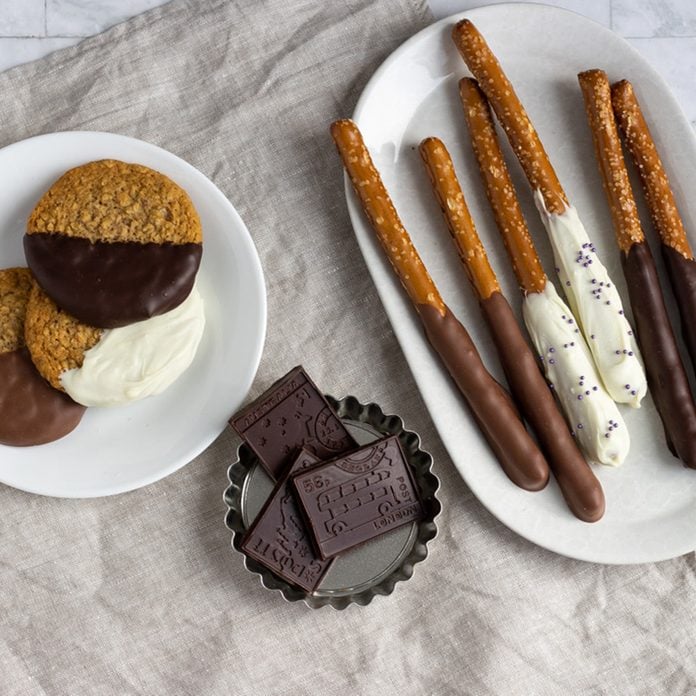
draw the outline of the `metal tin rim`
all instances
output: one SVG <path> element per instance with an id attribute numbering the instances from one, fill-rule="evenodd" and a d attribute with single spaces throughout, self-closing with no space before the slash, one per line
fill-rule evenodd
<path id="1" fill-rule="evenodd" d="M 411 548 L 398 565 L 373 585 L 354 593 L 337 595 L 308 593 L 286 582 L 242 552 L 240 546 L 246 528 L 242 516 L 242 498 L 245 481 L 256 459 L 246 444 L 242 443 L 237 450 L 237 460 L 228 467 L 227 473 L 229 484 L 224 493 L 223 498 L 227 508 L 225 524 L 232 533 L 231 546 L 243 556 L 246 569 L 259 576 L 262 585 L 268 589 L 279 591 L 287 602 L 302 601 L 311 608 L 332 607 L 340 611 L 353 603 L 362 606 L 369 604 L 377 595 L 388 595 L 392 593 L 396 584 L 412 577 L 415 565 L 425 560 L 428 554 L 428 543 L 438 535 L 435 520 L 441 510 L 441 505 L 436 496 L 440 483 L 438 478 L 432 471 L 432 456 L 420 448 L 420 438 L 418 434 L 405 428 L 401 418 L 393 414 L 385 414 L 376 403 L 361 404 L 353 395 L 338 399 L 326 394 L 328 401 L 341 419 L 370 425 L 384 435 L 397 435 L 406 455 L 420 492 L 425 512 L 424 518 L 417 525 L 416 534 Z"/>

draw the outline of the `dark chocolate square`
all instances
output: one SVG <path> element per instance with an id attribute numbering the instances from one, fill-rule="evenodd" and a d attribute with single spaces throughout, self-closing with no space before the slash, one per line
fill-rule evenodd
<path id="1" fill-rule="evenodd" d="M 268 568 L 284 580 L 309 592 L 313 591 L 332 563 L 332 560 L 322 560 L 316 554 L 301 514 L 297 507 L 290 482 L 291 476 L 318 463 L 318 459 L 308 451 L 303 450 L 276 486 L 244 537 L 241 547 L 246 554 Z"/>
<path id="2" fill-rule="evenodd" d="M 275 480 L 280 476 L 291 457 L 302 447 L 324 460 L 332 458 L 357 446 L 322 394 L 300 365 L 274 384 L 261 396 L 230 419 L 230 423 L 256 454 L 267 471 Z"/>
<path id="3" fill-rule="evenodd" d="M 291 479 L 299 502 L 321 558 L 327 559 L 370 540 L 399 526 L 419 520 L 423 515 L 423 509 L 414 480 L 397 436 L 390 436 L 307 471 L 296 475 Z"/>

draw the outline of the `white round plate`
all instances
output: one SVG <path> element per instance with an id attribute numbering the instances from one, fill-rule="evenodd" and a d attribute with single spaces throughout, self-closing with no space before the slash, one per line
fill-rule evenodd
<path id="1" fill-rule="evenodd" d="M 198 170 L 174 155 L 154 145 L 125 136 L 95 132 L 63 132 L 34 137 L 8 146 L 0 151 L 0 267 L 26 266 L 21 243 L 28 215 L 42 193 L 67 169 L 92 160 L 110 158 L 143 164 L 166 174 L 187 191 L 200 215 L 204 238 L 204 251 L 197 284 L 205 303 L 206 329 L 192 366 L 164 393 L 127 406 L 88 409 L 77 428 L 61 440 L 46 445 L 24 448 L 0 447 L 0 482 L 29 492 L 61 497 L 95 497 L 115 494 L 139 488 L 167 476 L 193 459 L 222 432 L 230 415 L 240 406 L 255 376 L 264 343 L 266 322 L 266 295 L 261 265 L 251 238 L 241 218 L 222 192 Z"/>
<path id="2" fill-rule="evenodd" d="M 595 67 L 606 69 L 611 80 L 632 80 L 668 169 L 687 230 L 696 230 L 696 200 L 687 194 L 696 176 L 696 142 L 690 126 L 665 83 L 636 51 L 609 30 L 576 14 L 548 6 L 511 4 L 488 6 L 445 19 L 420 32 L 395 51 L 376 72 L 362 94 L 354 115 L 403 221 L 448 304 L 469 329 L 487 365 L 498 379 L 504 379 L 472 293 L 450 240 L 416 149 L 426 136 L 439 136 L 450 149 L 474 218 L 505 293 L 519 315 L 519 292 L 484 194 L 459 103 L 457 81 L 469 73 L 449 37 L 454 23 L 465 16 L 476 24 L 500 60 L 537 129 L 571 201 L 576 207 L 627 304 L 625 285 L 576 76 L 578 72 Z M 667 559 L 696 549 L 696 471 L 687 470 L 667 451 L 659 419 L 649 397 L 638 411 L 622 408 L 632 439 L 631 453 L 621 469 L 595 468 L 608 500 L 605 518 L 593 525 L 580 522 L 567 510 L 554 480 L 540 493 L 523 492 L 508 481 L 473 423 L 458 392 L 423 338 L 421 327 L 362 214 L 352 191 L 347 185 L 349 207 L 357 238 L 415 379 L 451 458 L 478 499 L 504 524 L 538 545 L 573 558 L 604 563 L 636 563 Z M 548 273 L 554 269 L 548 241 L 519 166 L 502 136 L 508 159 L 532 234 Z M 643 217 L 648 237 L 655 238 L 644 210 Z M 665 295 L 672 311 L 673 300 L 669 291 Z M 633 187 L 642 206 L 640 187 Z M 653 249 L 659 267 L 663 262 Z"/>

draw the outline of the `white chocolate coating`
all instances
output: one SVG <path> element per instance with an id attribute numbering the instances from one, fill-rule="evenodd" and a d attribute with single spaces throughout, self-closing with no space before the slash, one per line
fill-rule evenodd
<path id="1" fill-rule="evenodd" d="M 98 343 L 86 352 L 82 367 L 63 372 L 61 382 L 66 392 L 77 402 L 87 406 L 109 406 L 127 403 L 160 393 L 176 380 L 191 364 L 201 339 L 205 324 L 203 302 L 195 286 L 188 298 L 176 308 L 164 314 L 126 326 L 104 331 Z"/>
<path id="2" fill-rule="evenodd" d="M 575 208 L 570 205 L 562 215 L 547 212 L 540 191 L 535 191 L 535 200 L 550 239 L 554 254 L 556 269 L 564 291 L 574 314 L 578 320 L 606 390 L 615 401 L 638 408 L 647 391 L 647 381 L 639 351 L 632 329 L 625 316 L 620 296 L 606 269 L 599 259 Z"/>
<path id="3" fill-rule="evenodd" d="M 546 377 L 554 390 L 581 450 L 588 460 L 612 466 L 619 466 L 626 458 L 630 445 L 629 433 L 615 403 L 603 387 L 588 348 L 568 306 L 560 298 L 553 284 L 549 280 L 542 293 L 530 293 L 524 298 L 522 307 L 524 320 L 529 334 L 541 360 Z"/>

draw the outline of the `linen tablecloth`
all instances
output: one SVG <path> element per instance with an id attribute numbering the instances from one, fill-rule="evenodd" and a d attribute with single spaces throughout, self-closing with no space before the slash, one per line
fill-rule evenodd
<path id="1" fill-rule="evenodd" d="M 353 0 L 337 3 L 297 0 L 188 1 L 175 1 L 44 60 L 0 75 L 0 145 L 50 131 L 77 129 L 112 131 L 148 140 L 183 157 L 210 177 L 234 203 L 251 231 L 265 268 L 269 300 L 268 339 L 251 397 L 300 361 L 326 391 L 377 401 L 388 411 L 400 413 L 435 457 L 444 509 L 430 558 L 388 598 L 378 597 L 370 607 L 314 611 L 265 590 L 230 548 L 230 535 L 223 524 L 226 471 L 239 441 L 229 430 L 189 466 L 163 481 L 132 493 L 96 500 L 56 500 L 0 487 L 0 694 L 237 694 L 449 694 L 686 693 L 696 688 L 694 627 L 696 586 L 694 554 L 656 565 L 607 567 L 576 562 L 535 547 L 500 525 L 469 493 L 441 445 L 412 380 L 358 250 L 346 212 L 340 164 L 326 131 L 331 119 L 350 115 L 361 89 L 375 68 L 398 44 L 432 20 L 422 0 Z"/>

